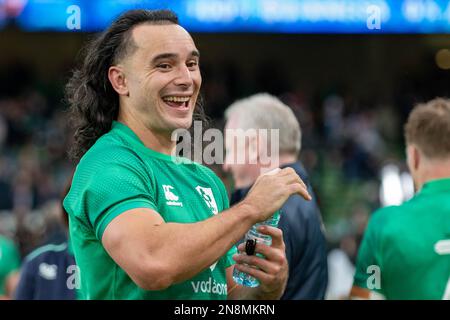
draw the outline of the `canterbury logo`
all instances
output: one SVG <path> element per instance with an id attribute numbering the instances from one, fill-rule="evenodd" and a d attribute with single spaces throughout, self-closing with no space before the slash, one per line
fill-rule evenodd
<path id="1" fill-rule="evenodd" d="M 163 187 L 165 197 L 167 201 L 166 204 L 172 206 L 178 206 L 182 207 L 183 206 L 182 202 L 178 201 L 180 197 L 173 193 L 173 191 L 174 187 L 170 185 L 162 185 Z"/>

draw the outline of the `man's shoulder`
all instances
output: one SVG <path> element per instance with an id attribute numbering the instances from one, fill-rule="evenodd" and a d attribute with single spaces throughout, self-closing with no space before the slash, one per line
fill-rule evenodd
<path id="1" fill-rule="evenodd" d="M 77 176 L 83 175 L 86 178 L 93 175 L 98 176 L 98 174 L 111 172 L 111 170 L 120 171 L 119 168 L 131 168 L 138 171 L 145 166 L 145 162 L 142 156 L 130 146 L 120 141 L 120 138 L 108 133 L 98 139 L 96 143 L 85 153 L 78 163 L 75 173 L 73 182 L 77 182 Z"/>
<path id="2" fill-rule="evenodd" d="M 366 234 L 370 234 L 370 237 L 374 237 L 379 240 L 384 239 L 391 239 L 397 237 L 401 229 L 405 228 L 404 219 L 405 221 L 405 213 L 407 210 L 408 203 L 403 203 L 405 204 L 399 205 L 388 206 L 380 208 L 373 213 L 370 218 L 365 232 Z"/>
<path id="3" fill-rule="evenodd" d="M 208 176 L 212 178 L 213 179 L 219 179 L 217 175 L 213 170 L 206 166 L 205 165 L 194 162 L 193 161 L 193 165 L 196 169 L 197 170 L 203 174 Z"/>
<path id="4" fill-rule="evenodd" d="M 206 177 L 208 179 L 213 180 L 217 183 L 220 179 L 214 171 L 210 168 L 202 164 L 183 158 L 183 161 L 180 168 L 186 169 L 187 168 L 197 176 L 200 178 L 204 178 Z"/>
<path id="5" fill-rule="evenodd" d="M 415 204 L 415 199 L 413 198 L 399 205 L 392 205 L 383 207 L 376 210 L 371 216 L 370 221 L 372 224 L 381 225 L 385 226 L 395 224 L 402 221 L 409 216 L 411 210 L 414 210 Z"/>
<path id="6" fill-rule="evenodd" d="M 119 160 L 122 158 L 133 158 L 137 153 L 129 146 L 119 137 L 115 133 L 110 131 L 99 138 L 94 144 L 83 156 L 80 160 L 80 164 L 87 164 L 93 162 L 98 162 L 115 160 Z"/>
<path id="7" fill-rule="evenodd" d="M 385 221 L 390 218 L 389 217 L 393 218 L 393 214 L 403 211 L 401 207 L 404 205 L 391 205 L 389 206 L 381 207 L 374 211 L 370 219 L 372 221 L 381 222 Z"/>
<path id="8" fill-rule="evenodd" d="M 416 195 L 415 196 L 401 204 L 400 205 L 388 206 L 381 208 L 374 212 L 371 217 L 369 223 L 372 227 L 380 229 L 385 235 L 389 234 L 390 236 L 395 237 L 412 227 L 416 227 L 425 221 L 434 221 L 435 216 L 426 214 L 429 209 L 433 199 L 423 200 L 424 196 Z"/>

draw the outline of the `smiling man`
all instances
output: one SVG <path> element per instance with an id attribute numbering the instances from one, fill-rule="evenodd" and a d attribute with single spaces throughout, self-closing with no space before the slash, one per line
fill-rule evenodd
<path id="1" fill-rule="evenodd" d="M 257 245 L 256 252 L 264 255 L 267 259 L 239 254 L 233 246 L 254 223 L 265 220 L 278 210 L 291 194 L 298 194 L 307 199 L 311 199 L 302 180 L 293 170 L 283 169 L 272 175 L 260 176 L 244 201 L 228 209 L 228 198 L 223 184 L 209 169 L 185 159 L 174 160 L 171 155 L 176 143 L 170 139 L 174 129 L 190 127 L 201 84 L 198 50 L 188 32 L 179 25 L 176 16 L 170 11 L 134 10 L 122 15 L 88 47 L 84 61 L 67 85 L 67 96 L 73 115 L 72 120 L 76 130 L 72 156 L 79 161 L 70 191 L 64 202 L 70 221 L 70 235 L 76 261 L 80 269 L 81 297 L 85 299 L 216 299 L 235 298 L 258 299 L 278 299 L 284 291 L 288 273 L 282 232 L 274 227 L 260 230 L 274 238 L 272 246 Z M 257 288 L 244 288 L 233 283 L 232 272 L 235 267 L 258 278 L 262 284 Z"/>

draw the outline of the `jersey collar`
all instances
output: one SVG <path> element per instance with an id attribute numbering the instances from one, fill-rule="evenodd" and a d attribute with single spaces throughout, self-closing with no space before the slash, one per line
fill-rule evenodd
<path id="1" fill-rule="evenodd" d="M 161 153 L 147 147 L 131 128 L 126 125 L 122 123 L 117 121 L 113 121 L 112 125 L 112 129 L 120 132 L 124 135 L 130 140 L 134 142 L 133 145 L 137 147 L 144 152 L 152 157 L 167 161 L 173 162 L 178 164 L 185 163 L 193 163 L 189 159 L 182 157 L 173 157 L 169 155 Z"/>
<path id="2" fill-rule="evenodd" d="M 450 177 L 446 178 L 431 180 L 425 183 L 422 188 L 420 192 L 420 194 L 424 194 L 444 192 L 450 192 Z"/>

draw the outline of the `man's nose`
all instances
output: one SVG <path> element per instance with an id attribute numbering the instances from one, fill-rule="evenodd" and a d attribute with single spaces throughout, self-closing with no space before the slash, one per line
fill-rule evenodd
<path id="1" fill-rule="evenodd" d="M 187 66 L 180 66 L 178 69 L 177 76 L 174 82 L 177 85 L 189 87 L 193 84 L 193 81 L 191 72 Z"/>

